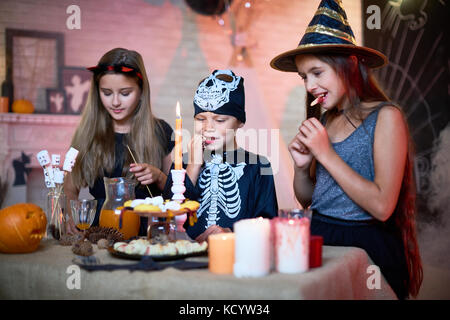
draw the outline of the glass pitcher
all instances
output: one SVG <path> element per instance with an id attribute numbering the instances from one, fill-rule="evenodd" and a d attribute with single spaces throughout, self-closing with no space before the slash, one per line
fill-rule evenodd
<path id="1" fill-rule="evenodd" d="M 104 177 L 104 181 L 106 197 L 105 201 L 101 209 L 99 223 L 100 227 L 105 227 L 114 228 L 123 233 L 125 240 L 137 236 L 138 236 L 140 225 L 140 217 L 136 214 L 130 211 L 126 211 L 116 210 L 116 208 L 123 206 L 126 201 L 135 199 L 135 192 L 134 192 L 136 183 L 134 181 L 120 177 L 110 178 Z"/>

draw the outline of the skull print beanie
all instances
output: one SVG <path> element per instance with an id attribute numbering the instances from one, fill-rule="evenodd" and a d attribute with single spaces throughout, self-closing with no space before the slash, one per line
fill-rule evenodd
<path id="1" fill-rule="evenodd" d="M 195 112 L 194 116 L 202 112 L 212 112 L 218 114 L 229 115 L 233 116 L 243 123 L 246 121 L 245 106 L 245 96 L 243 83 L 244 79 L 240 76 L 236 76 L 231 70 L 227 69 L 228 70 L 214 70 L 211 75 L 202 81 L 197 88 L 193 101 Z"/>

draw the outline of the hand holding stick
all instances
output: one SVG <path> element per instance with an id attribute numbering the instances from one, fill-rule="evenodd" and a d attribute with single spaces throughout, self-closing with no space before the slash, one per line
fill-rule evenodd
<path id="1" fill-rule="evenodd" d="M 126 146 L 135 164 L 137 164 L 137 162 L 131 150 L 127 144 Z M 150 196 L 151 197 L 153 198 L 153 196 L 148 186 L 149 185 L 145 185 L 147 189 Z"/>

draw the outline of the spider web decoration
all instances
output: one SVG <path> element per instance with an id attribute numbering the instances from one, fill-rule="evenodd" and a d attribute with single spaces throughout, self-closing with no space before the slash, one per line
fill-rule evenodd
<path id="1" fill-rule="evenodd" d="M 410 0 L 406 1 L 398 0 L 391 1 L 381 0 L 364 0 L 363 8 L 376 4 L 381 10 L 381 29 L 373 29 L 363 28 L 365 45 L 376 49 L 384 53 L 389 58 L 389 65 L 373 72 L 388 95 L 395 102 L 401 105 L 406 114 L 412 138 L 415 145 L 415 157 L 414 161 L 416 181 L 418 196 L 418 213 L 423 217 L 427 216 L 426 199 L 430 192 L 430 173 L 432 169 L 430 158 L 435 151 L 435 143 L 439 136 L 440 131 L 444 129 L 449 121 L 449 86 L 450 82 L 448 45 L 449 41 L 449 9 L 444 0 Z M 369 16 L 364 16 L 364 21 Z"/>

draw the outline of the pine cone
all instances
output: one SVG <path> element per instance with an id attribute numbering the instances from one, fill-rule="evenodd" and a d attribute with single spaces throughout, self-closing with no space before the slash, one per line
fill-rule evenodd
<path id="1" fill-rule="evenodd" d="M 72 248 L 73 253 L 74 253 L 81 256 L 89 256 L 93 255 L 93 247 L 91 243 L 89 241 L 85 240 L 82 240 L 75 243 Z"/>
<path id="2" fill-rule="evenodd" d="M 69 235 L 70 234 L 66 234 L 62 236 L 59 241 L 59 244 L 63 246 L 70 246 L 77 242 L 81 240 L 83 236 L 79 234 Z"/>
<path id="3" fill-rule="evenodd" d="M 89 229 L 86 233 L 85 238 L 87 239 L 94 244 L 97 244 L 98 240 L 103 239 L 107 239 L 110 243 L 114 244 L 115 242 L 124 241 L 124 237 L 122 233 L 117 230 L 113 228 L 109 228 L 97 226 Z"/>
<path id="4" fill-rule="evenodd" d="M 115 242 L 119 242 L 124 241 L 124 237 L 122 233 L 118 232 L 116 233 L 112 233 L 107 235 L 106 239 L 111 243 L 111 241 L 113 245 Z"/>
<path id="5" fill-rule="evenodd" d="M 103 239 L 98 240 L 97 245 L 99 249 L 107 249 L 110 245 L 108 240 L 103 238 Z"/>
<path id="6" fill-rule="evenodd" d="M 105 236 L 101 233 L 94 233 L 89 235 L 88 240 L 93 244 L 97 244 L 98 240 L 105 238 L 103 237 Z"/>

